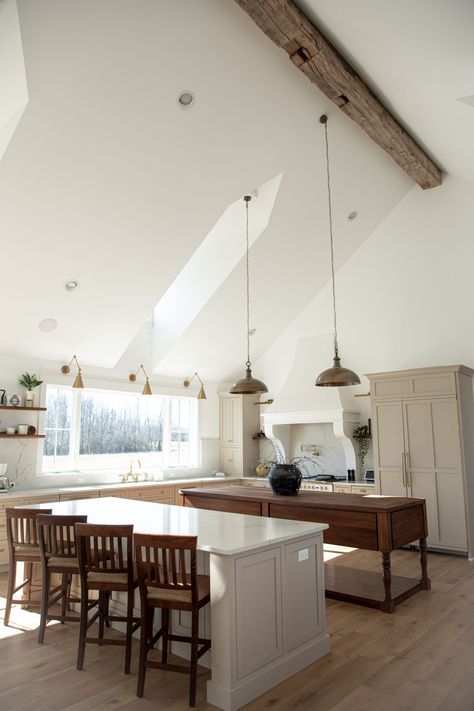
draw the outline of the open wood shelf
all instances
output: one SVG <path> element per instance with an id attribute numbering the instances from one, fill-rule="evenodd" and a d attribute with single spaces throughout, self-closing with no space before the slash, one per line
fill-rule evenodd
<path id="1" fill-rule="evenodd" d="M 26 438 L 30 439 L 37 438 L 45 438 L 45 435 L 40 435 L 36 434 L 32 435 L 25 434 L 27 435 L 14 434 L 10 435 L 5 433 L 0 433 L 0 438 L 6 438 L 10 439 L 19 438 Z"/>
<path id="2" fill-rule="evenodd" d="M 32 412 L 45 411 L 48 409 L 45 407 L 36 407 L 14 406 L 10 406 L 0 405 L 0 410 L 17 411 L 28 411 Z"/>

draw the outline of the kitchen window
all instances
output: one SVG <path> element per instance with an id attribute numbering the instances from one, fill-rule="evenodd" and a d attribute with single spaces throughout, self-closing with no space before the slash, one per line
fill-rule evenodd
<path id="1" fill-rule="evenodd" d="M 74 389 L 63 386 L 48 385 L 46 395 L 45 440 L 42 472 L 121 468 L 128 466 L 132 458 L 139 458 L 142 466 L 195 466 L 197 462 L 197 402 L 195 398 L 153 395 L 145 396 L 136 393 L 94 389 Z"/>

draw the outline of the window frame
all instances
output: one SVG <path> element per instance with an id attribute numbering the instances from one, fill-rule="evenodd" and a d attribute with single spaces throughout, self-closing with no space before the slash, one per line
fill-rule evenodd
<path id="1" fill-rule="evenodd" d="M 199 409 L 197 399 L 186 395 L 156 393 L 145 396 L 131 391 L 104 387 L 92 387 L 81 389 L 75 389 L 70 385 L 48 382 L 44 391 L 45 405 L 47 401 L 48 388 L 71 391 L 73 395 L 72 404 L 70 438 L 70 453 L 61 459 L 60 466 L 45 466 L 44 444 L 39 450 L 39 469 L 42 475 L 102 471 L 111 471 L 128 466 L 132 458 L 139 458 L 143 466 L 151 468 L 177 468 L 182 469 L 199 467 L 198 457 L 199 451 Z M 81 404 L 83 392 L 89 392 L 109 394 L 113 393 L 137 397 L 158 398 L 164 400 L 163 426 L 163 449 L 158 458 L 154 452 L 135 452 L 114 454 L 80 455 Z M 190 402 L 189 421 L 189 455 L 187 464 L 170 464 L 171 426 L 171 416 L 172 404 L 173 400 L 186 400 Z M 107 467 L 98 459 L 96 466 L 94 462 L 86 466 L 80 457 L 98 458 L 107 457 L 115 459 Z"/>

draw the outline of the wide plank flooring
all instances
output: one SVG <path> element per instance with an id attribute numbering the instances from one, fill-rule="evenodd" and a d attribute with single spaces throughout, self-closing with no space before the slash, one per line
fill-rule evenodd
<path id="1" fill-rule="evenodd" d="M 474 564 L 463 558 L 430 553 L 428 565 L 433 590 L 421 592 L 399 605 L 395 613 L 389 615 L 370 609 L 327 599 L 327 624 L 332 646 L 331 653 L 245 707 L 247 711 L 287 710 L 320 711 L 474 711 Z M 144 699 L 135 696 L 138 643 L 134 643 L 132 673 L 128 678 L 122 672 L 124 648 L 87 646 L 84 672 L 75 670 L 78 628 L 74 623 L 48 626 L 45 643 L 42 647 L 36 642 L 37 613 L 14 607 L 10 627 L 0 626 L 0 710 L 5 711 L 101 711 L 105 709 L 125 711 L 177 711 L 187 708 L 188 677 L 168 672 L 149 670 Z M 379 568 L 379 554 L 363 551 L 354 551 L 338 558 L 334 563 L 374 570 Z M 419 572 L 417 553 L 409 551 L 395 551 L 392 557 L 395 574 L 417 577 Z M 201 667 L 198 684 L 198 708 L 207 711 L 216 708 L 205 702 L 205 685 L 210 673 Z M 3 609 L 7 576 L 0 575 L 0 602 Z"/>

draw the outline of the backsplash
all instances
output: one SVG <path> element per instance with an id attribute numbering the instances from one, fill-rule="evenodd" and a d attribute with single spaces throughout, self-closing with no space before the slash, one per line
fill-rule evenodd
<path id="1" fill-rule="evenodd" d="M 307 473 L 311 475 L 324 474 L 345 477 L 346 473 L 345 458 L 342 446 L 334 434 L 332 424 L 328 423 L 320 424 L 294 424 L 291 428 L 291 457 L 305 456 L 311 459 L 307 464 Z M 309 445 L 315 445 L 316 449 L 321 452 L 319 456 L 312 456 L 310 451 L 301 450 L 305 447 Z"/>

